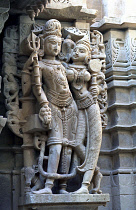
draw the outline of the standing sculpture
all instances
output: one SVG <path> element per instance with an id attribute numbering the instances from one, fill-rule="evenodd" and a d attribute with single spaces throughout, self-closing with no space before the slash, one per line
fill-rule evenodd
<path id="1" fill-rule="evenodd" d="M 89 194 L 89 185 L 93 185 L 90 193 L 101 193 L 100 188 L 100 183 L 102 176 L 97 165 L 102 139 L 102 127 L 105 127 L 107 118 L 105 113 L 107 106 L 107 88 L 104 75 L 105 69 L 105 58 L 104 47 L 101 33 L 95 31 L 90 34 L 90 38 L 79 30 L 73 29 L 67 30 L 67 37 L 62 39 L 61 26 L 59 20 L 51 19 L 44 25 L 42 34 L 38 33 L 34 34 L 34 30 L 22 43 L 22 50 L 27 57 L 22 72 L 22 93 L 23 97 L 19 100 L 22 102 L 22 107 L 19 111 L 18 122 L 14 121 L 14 126 L 11 127 L 15 133 L 16 122 L 19 128 L 17 132 L 21 131 L 21 137 L 23 137 L 24 161 L 24 167 L 22 174 L 25 184 L 24 193 L 43 194 L 53 194 L 53 189 L 54 181 L 59 179 L 57 192 L 61 194 L 67 194 L 67 180 L 73 178 L 78 174 L 83 174 L 83 180 L 80 188 L 72 193 L 81 194 Z"/>
<path id="2" fill-rule="evenodd" d="M 57 173 L 60 157 L 62 151 L 62 159 L 61 173 L 68 174 L 69 170 L 72 150 L 70 145 L 75 138 L 76 129 L 71 127 L 73 121 L 75 121 L 77 117 L 77 110 L 76 105 L 71 94 L 66 76 L 65 69 L 61 62 L 54 58 L 60 53 L 61 47 L 61 26 L 59 21 L 55 20 L 49 20 L 46 24 L 44 30 L 42 38 L 44 39 L 44 56 L 42 61 L 38 61 L 38 56 L 36 52 L 32 53 L 27 66 L 33 64 L 33 75 L 32 73 L 33 92 L 40 105 L 39 117 L 42 122 L 43 126 L 44 126 L 49 128 L 48 134 L 47 145 L 49 148 L 49 153 L 47 171 L 48 175 L 45 174 L 46 180 L 44 189 L 38 191 L 34 191 L 34 193 L 38 193 L 51 194 L 53 185 L 54 178 L 63 178 L 63 176 L 58 177 L 54 175 L 53 178 L 53 174 Z M 43 148 L 43 153 L 40 155 L 44 155 L 46 138 L 41 146 L 41 151 Z M 44 91 L 40 82 L 40 72 L 43 79 Z M 61 193 L 66 193 L 62 182 L 63 189 L 59 189 Z M 64 145 L 67 144 L 67 146 Z M 42 160 L 43 164 L 43 158 Z"/>
<path id="3" fill-rule="evenodd" d="M 97 100 L 100 91 L 97 85 L 97 76 L 101 69 L 102 63 L 97 59 L 91 60 L 91 48 L 90 43 L 87 37 L 84 37 L 77 42 L 75 47 L 73 51 L 72 58 L 73 64 L 70 64 L 67 70 L 67 76 L 70 83 L 71 90 L 74 98 L 78 107 L 78 125 L 76 135 L 76 145 L 75 150 L 78 155 L 83 162 L 82 166 L 77 167 L 78 171 L 84 173 L 82 185 L 80 189 L 74 193 L 85 194 L 89 193 L 88 188 L 89 187 L 94 174 L 95 167 L 96 167 L 99 155 L 101 145 L 102 137 L 102 127 L 101 122 L 100 109 Z M 85 148 L 85 140 L 87 136 L 87 142 Z"/>

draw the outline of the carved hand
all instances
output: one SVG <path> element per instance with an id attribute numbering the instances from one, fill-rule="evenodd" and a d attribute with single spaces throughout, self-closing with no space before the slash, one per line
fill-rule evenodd
<path id="1" fill-rule="evenodd" d="M 31 64 L 36 65 L 38 64 L 38 57 L 37 52 L 32 52 L 32 53 L 29 58 L 25 64 L 23 69 L 27 69 L 31 68 L 31 69 L 33 68 L 29 66 L 33 65 Z"/>
<path id="2" fill-rule="evenodd" d="M 50 125 L 51 123 L 51 110 L 47 104 L 44 104 L 41 108 L 39 113 L 39 117 L 43 123 L 44 126 Z"/>
<path id="3" fill-rule="evenodd" d="M 89 91 L 91 92 L 93 96 L 98 96 L 99 92 L 99 91 L 98 87 L 94 86 L 90 87 Z"/>
<path id="4" fill-rule="evenodd" d="M 38 56 L 37 52 L 33 52 L 32 55 L 33 53 L 32 58 L 33 66 L 38 65 Z"/>

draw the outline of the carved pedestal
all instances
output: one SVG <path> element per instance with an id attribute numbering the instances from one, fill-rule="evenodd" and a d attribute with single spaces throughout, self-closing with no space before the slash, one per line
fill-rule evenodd
<path id="1" fill-rule="evenodd" d="M 99 194 L 101 195 L 96 194 L 92 195 L 94 194 L 83 195 L 83 194 L 78 195 L 76 194 L 60 195 L 54 194 L 56 195 L 39 195 L 29 194 L 25 196 L 23 201 L 23 198 L 20 199 L 20 201 L 19 210 L 26 210 L 30 209 L 43 210 L 47 209 L 50 210 L 69 210 L 67 209 L 76 210 L 74 209 L 82 210 L 86 209 L 87 210 L 97 210 L 99 206 L 105 206 L 106 204 L 109 200 L 109 194 Z"/>

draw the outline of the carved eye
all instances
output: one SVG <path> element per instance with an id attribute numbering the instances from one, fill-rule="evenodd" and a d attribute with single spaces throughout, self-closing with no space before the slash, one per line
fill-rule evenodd
<path id="1" fill-rule="evenodd" d="M 53 44 L 56 44 L 56 42 L 54 41 L 50 42 Z"/>
<path id="2" fill-rule="evenodd" d="M 85 51 L 84 50 L 80 50 L 80 53 L 85 53 Z"/>

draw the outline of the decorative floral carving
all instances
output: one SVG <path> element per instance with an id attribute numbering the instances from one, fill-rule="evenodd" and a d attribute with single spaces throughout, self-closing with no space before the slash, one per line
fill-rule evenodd
<path id="1" fill-rule="evenodd" d="M 105 44 L 105 48 L 106 58 L 106 62 L 107 66 L 112 66 L 112 57 L 111 46 L 111 42 L 109 39 Z"/>
<path id="2" fill-rule="evenodd" d="M 110 66 L 115 67 L 113 66 L 118 67 L 116 66 L 121 67 L 127 67 L 129 62 L 129 57 L 131 56 L 127 56 L 128 54 L 128 52 L 126 40 L 123 39 L 113 38 L 110 40 L 106 43 L 105 42 L 106 53 L 107 57 L 106 55 L 106 60 L 107 68 L 112 67 Z"/>
<path id="3" fill-rule="evenodd" d="M 102 127 L 105 128 L 107 124 L 107 116 L 105 112 L 106 112 L 107 108 L 107 85 L 105 81 L 105 76 L 104 74 L 106 70 L 106 63 L 105 58 L 106 60 L 105 51 L 105 46 L 103 42 L 103 36 L 99 31 L 95 30 L 92 32 L 91 33 L 91 38 L 92 54 L 92 58 L 99 58 L 102 64 L 101 70 L 98 74 L 97 77 L 98 93 L 98 99 L 97 99 L 99 104 L 101 116 L 102 123 Z M 109 58 L 109 62 L 111 62 L 111 50 L 108 55 L 108 45 L 110 45 L 107 42 L 106 47 L 107 57 Z"/>
<path id="4" fill-rule="evenodd" d="M 5 36 L 3 42 L 4 47 L 3 60 L 3 65 L 4 79 L 3 77 L 4 85 L 4 94 L 6 98 L 7 115 L 7 122 L 9 127 L 14 133 L 20 137 L 22 137 L 22 135 L 20 132 L 21 127 L 20 126 L 20 120 L 19 101 L 19 80 L 20 76 L 17 71 L 17 64 L 18 44 L 18 28 L 15 26 L 11 26 L 13 27 L 8 27 L 5 32 Z"/>
<path id="5" fill-rule="evenodd" d="M 130 41 L 130 46 L 129 48 L 128 38 L 127 41 L 126 46 L 127 54 L 129 54 L 128 58 L 129 58 L 130 65 L 134 66 L 133 65 L 135 66 L 134 61 L 136 61 L 136 38 L 131 38 Z"/>

